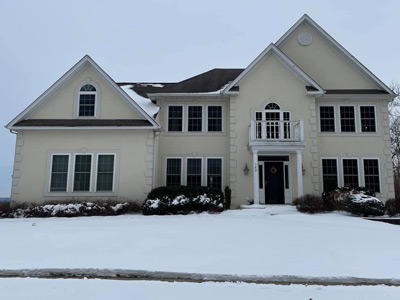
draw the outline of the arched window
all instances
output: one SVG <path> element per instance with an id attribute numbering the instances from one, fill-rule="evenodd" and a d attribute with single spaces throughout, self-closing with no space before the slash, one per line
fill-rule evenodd
<path id="1" fill-rule="evenodd" d="M 278 104 L 274 103 L 269 103 L 265 106 L 265 110 L 280 110 L 280 106 Z"/>
<path id="2" fill-rule="evenodd" d="M 97 94 L 96 89 L 93 85 L 89 84 L 85 84 L 80 88 L 79 95 L 79 109 L 78 116 L 81 117 L 94 117 L 95 115 L 96 96 Z"/>

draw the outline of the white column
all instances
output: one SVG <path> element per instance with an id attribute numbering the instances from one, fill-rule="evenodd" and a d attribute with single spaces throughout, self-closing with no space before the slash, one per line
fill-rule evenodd
<path id="1" fill-rule="evenodd" d="M 303 196 L 303 181 L 302 176 L 303 178 L 302 171 L 302 152 L 301 150 L 297 150 L 297 179 L 298 191 L 298 195 L 296 196 L 300 197 Z"/>
<path id="2" fill-rule="evenodd" d="M 259 182 L 258 163 L 258 150 L 253 150 L 253 182 L 254 192 L 253 190 L 254 195 L 253 200 L 254 198 L 254 204 L 259 204 Z"/>

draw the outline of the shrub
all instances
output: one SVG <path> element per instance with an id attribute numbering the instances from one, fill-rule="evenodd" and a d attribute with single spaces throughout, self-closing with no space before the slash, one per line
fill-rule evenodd
<path id="1" fill-rule="evenodd" d="M 383 203 L 378 199 L 374 197 L 362 194 L 352 194 L 347 197 L 346 203 L 346 207 L 349 212 L 356 215 L 362 215 L 365 217 L 372 215 L 373 216 L 380 216 L 384 215 L 385 207 Z"/>
<path id="2" fill-rule="evenodd" d="M 301 212 L 309 213 L 313 214 L 314 213 L 323 212 L 324 210 L 324 203 L 323 199 L 319 196 L 308 194 L 305 195 L 296 199 L 295 200 L 297 210 Z"/>
<path id="3" fill-rule="evenodd" d="M 10 202 L 8 201 L 0 201 L 0 216 L 3 213 L 9 212 L 10 210 Z"/>
<path id="4" fill-rule="evenodd" d="M 226 186 L 225 189 L 225 209 L 230 209 L 231 203 L 231 192 L 232 192 L 229 186 Z"/>
<path id="5" fill-rule="evenodd" d="M 186 214 L 193 211 L 198 212 L 208 211 L 211 212 L 219 212 L 223 210 L 224 196 L 221 190 L 213 188 L 203 187 L 195 187 L 178 186 L 174 187 L 161 187 L 153 189 L 148 195 L 147 199 L 143 202 L 142 209 L 143 214 L 147 215 L 182 214 Z"/>
<path id="6" fill-rule="evenodd" d="M 346 202 L 349 196 L 355 194 L 359 194 L 371 196 L 375 197 L 375 193 L 373 190 L 363 187 L 352 188 L 346 187 L 342 187 L 340 188 L 336 188 L 330 191 L 322 193 L 322 197 L 324 201 L 325 211 L 342 210 L 346 210 Z"/>
<path id="7" fill-rule="evenodd" d="M 389 216 L 393 217 L 394 216 L 398 214 L 400 214 L 400 198 L 390 198 L 392 199 L 388 199 L 385 204 L 385 209 Z"/>
<path id="8" fill-rule="evenodd" d="M 52 203 L 41 205 L 37 205 L 24 203 L 6 213 L 0 214 L 0 217 L 9 218 L 50 217 L 67 217 L 90 216 L 101 216 L 118 215 L 136 211 L 140 209 L 139 205 L 131 202 L 125 202 L 121 203 L 116 201 L 105 201 L 101 202 L 60 203 L 54 204 Z"/>

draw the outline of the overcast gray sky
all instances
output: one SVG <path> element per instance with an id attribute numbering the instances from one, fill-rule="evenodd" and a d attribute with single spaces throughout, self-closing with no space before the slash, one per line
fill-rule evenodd
<path id="1" fill-rule="evenodd" d="M 305 12 L 385 83 L 400 82 L 399 38 L 400 28 L 400 1 L 322 1 L 298 1 L 206 0 L 196 1 L 184 0 L 79 1 L 32 1 L 0 0 L 0 98 L 1 104 L 0 115 L 1 125 L 5 125 L 32 102 L 87 53 L 116 81 L 153 81 L 172 82 L 184 79 L 216 67 L 236 68 L 245 67 L 271 42 L 276 42 Z M 10 195 L 15 136 L 5 129 L 0 129 L 0 197 Z"/>

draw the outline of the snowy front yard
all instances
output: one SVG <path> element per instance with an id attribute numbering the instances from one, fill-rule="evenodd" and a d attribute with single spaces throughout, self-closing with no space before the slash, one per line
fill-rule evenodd
<path id="1" fill-rule="evenodd" d="M 292 206 L 271 206 L 266 209 L 229 211 L 214 215 L 205 214 L 180 216 L 153 216 L 131 215 L 107 217 L 58 218 L 36 219 L 0 219 L 0 269 L 53 268 L 108 268 L 226 274 L 255 275 L 285 275 L 337 277 L 348 276 L 375 278 L 400 278 L 400 226 L 370 221 L 337 213 L 310 215 L 298 213 Z"/>

